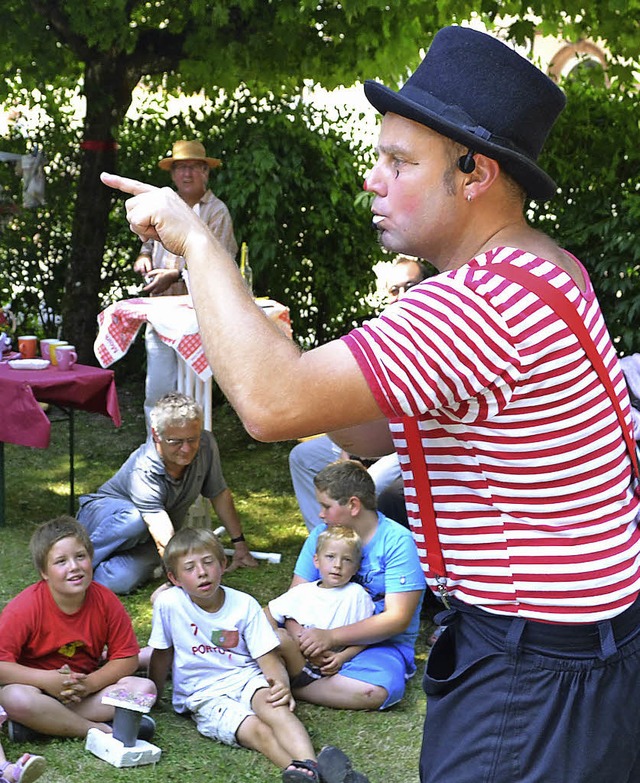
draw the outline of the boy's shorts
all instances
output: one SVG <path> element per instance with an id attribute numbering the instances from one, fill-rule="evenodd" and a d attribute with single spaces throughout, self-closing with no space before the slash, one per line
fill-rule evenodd
<path id="1" fill-rule="evenodd" d="M 380 710 L 385 709 L 400 701 L 404 694 L 406 681 L 415 674 L 416 668 L 413 659 L 413 651 L 411 647 L 403 648 L 398 646 L 381 643 L 366 648 L 352 659 L 346 662 L 340 670 L 339 675 L 385 688 L 388 695 Z"/>
<path id="2" fill-rule="evenodd" d="M 228 691 L 223 695 L 217 695 L 202 701 L 191 713 L 192 720 L 196 723 L 197 729 L 202 735 L 219 741 L 228 745 L 240 747 L 236 737 L 237 731 L 244 720 L 255 713 L 251 708 L 251 702 L 253 697 L 258 690 L 269 687 L 267 680 L 263 675 L 259 674 L 247 681 L 237 692 Z"/>

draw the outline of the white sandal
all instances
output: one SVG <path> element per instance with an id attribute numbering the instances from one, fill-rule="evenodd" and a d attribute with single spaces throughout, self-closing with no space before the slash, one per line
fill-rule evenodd
<path id="1" fill-rule="evenodd" d="M 26 754 L 28 757 L 24 763 L 20 760 L 15 762 L 5 762 L 0 765 L 0 783 L 32 783 L 43 774 L 46 768 L 46 761 L 43 756 Z M 13 767 L 14 778 L 12 782 L 4 775 L 8 767 Z"/>

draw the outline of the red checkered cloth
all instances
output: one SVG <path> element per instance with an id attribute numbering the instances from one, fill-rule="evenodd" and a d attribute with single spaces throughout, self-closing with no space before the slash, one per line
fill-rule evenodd
<path id="1" fill-rule="evenodd" d="M 106 368 L 126 354 L 143 323 L 150 322 L 162 341 L 172 346 L 201 380 L 206 381 L 211 377 L 212 373 L 205 356 L 198 327 L 195 311 L 190 296 L 167 296 L 161 297 L 136 298 L 113 303 L 98 315 L 99 332 L 94 345 L 94 352 L 102 367 Z M 292 339 L 292 330 L 288 308 L 272 299 L 260 298 L 255 301 L 270 320 L 274 321 L 288 337 Z"/>
<path id="2" fill-rule="evenodd" d="M 151 324 L 162 341 L 174 348 L 201 380 L 206 381 L 213 375 L 204 354 L 195 313 L 190 297 L 184 296 L 136 298 L 117 302 L 111 305 L 98 315 L 99 332 L 94 345 L 94 352 L 102 367 L 107 367 L 122 357 L 128 350 L 142 325 L 147 322 Z"/>
<path id="3" fill-rule="evenodd" d="M 274 300 L 264 297 L 258 297 L 255 301 L 261 308 L 270 320 L 274 321 L 284 334 L 291 339 L 293 339 L 293 334 L 289 308 L 281 304 Z"/>

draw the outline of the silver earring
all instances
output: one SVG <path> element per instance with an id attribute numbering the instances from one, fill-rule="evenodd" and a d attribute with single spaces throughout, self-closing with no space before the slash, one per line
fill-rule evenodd
<path id="1" fill-rule="evenodd" d="M 472 197 L 471 194 L 468 194 L 466 197 L 467 202 L 471 203 L 470 202 L 472 201 Z"/>

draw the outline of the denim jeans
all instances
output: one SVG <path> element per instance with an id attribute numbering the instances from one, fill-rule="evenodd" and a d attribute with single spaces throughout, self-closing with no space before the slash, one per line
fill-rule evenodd
<path id="1" fill-rule="evenodd" d="M 131 502 L 116 498 L 104 497 L 89 499 L 81 504 L 76 518 L 86 528 L 94 547 L 93 563 L 95 580 L 119 594 L 126 594 L 150 579 L 156 566 L 161 563 L 155 544 L 151 538 L 147 527 L 138 510 Z"/>

